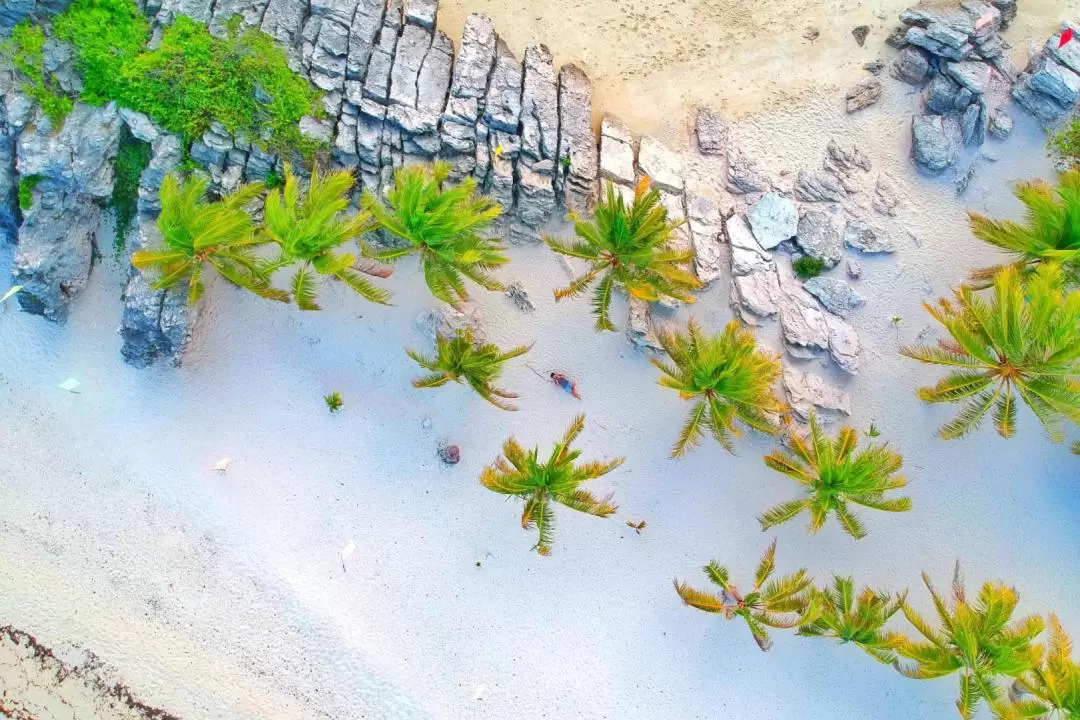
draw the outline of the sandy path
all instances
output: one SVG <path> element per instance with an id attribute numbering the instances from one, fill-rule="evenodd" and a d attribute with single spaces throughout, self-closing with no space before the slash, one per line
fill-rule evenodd
<path id="1" fill-rule="evenodd" d="M 578 62 L 593 79 L 596 90 L 594 110 L 614 112 L 638 132 L 657 132 L 668 123 L 682 123 L 687 106 L 704 102 L 737 117 L 746 113 L 792 103 L 846 86 L 862 75 L 862 64 L 886 56 L 885 37 L 897 23 L 898 13 L 916 3 L 907 0 L 680 0 L 442 0 L 439 13 L 439 26 L 456 39 L 469 12 L 482 12 L 492 17 L 499 33 L 519 56 L 528 44 L 544 43 L 555 53 L 557 62 Z M 1018 62 L 1024 62 L 1028 40 L 1046 37 L 1062 18 L 1080 13 L 1080 0 L 1021 0 L 1018 19 L 1006 34 Z M 865 24 L 872 28 L 864 47 L 860 48 L 850 33 L 854 27 Z M 813 43 L 802 37 L 806 27 L 817 27 L 821 35 Z"/>

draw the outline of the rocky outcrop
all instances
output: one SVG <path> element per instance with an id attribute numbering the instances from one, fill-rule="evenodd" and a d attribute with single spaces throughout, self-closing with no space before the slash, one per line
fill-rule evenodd
<path id="1" fill-rule="evenodd" d="M 694 272 L 700 281 L 707 284 L 713 282 L 722 276 L 725 259 L 723 248 L 723 238 L 724 210 L 719 199 L 714 194 L 694 189 L 686 192 L 687 224 L 694 252 Z"/>
<path id="2" fill-rule="evenodd" d="M 696 111 L 694 130 L 699 151 L 703 154 L 721 156 L 725 154 L 727 149 L 729 129 L 725 120 L 717 113 L 706 107 L 698 107 Z"/>
<path id="3" fill-rule="evenodd" d="M 17 201 L 17 182 L 15 164 L 15 146 L 14 129 L 9 129 L 5 98 L 0 95 L 0 244 L 8 244 L 16 242 L 19 218 L 20 218 Z"/>
<path id="4" fill-rule="evenodd" d="M 811 358 L 827 353 L 839 369 L 854 375 L 859 369 L 861 348 L 857 335 L 853 327 L 840 317 L 822 308 L 815 298 L 807 292 L 794 276 L 787 266 L 777 268 L 780 289 L 778 301 L 779 314 L 783 340 L 788 353 L 797 358 Z"/>
<path id="5" fill-rule="evenodd" d="M 891 253 L 895 252 L 894 242 L 881 231 L 862 220 L 856 219 L 851 219 L 846 223 L 843 235 L 843 243 L 848 247 L 866 254 L 885 253 Z"/>
<path id="6" fill-rule="evenodd" d="M 1013 99 L 1037 118 L 1045 122 L 1054 122 L 1064 117 L 1077 106 L 1080 95 L 1080 42 L 1076 39 L 1061 45 L 1061 34 L 1071 28 L 1074 33 L 1080 34 L 1080 26 L 1063 23 L 1059 32 L 1047 41 L 1042 51 L 1033 55 L 1025 71 L 1021 73 L 1013 89 Z"/>
<path id="7" fill-rule="evenodd" d="M 850 285 L 842 280 L 825 276 L 817 276 L 804 281 L 804 288 L 820 302 L 825 309 L 834 314 L 845 317 L 850 311 L 863 305 L 865 301 Z"/>
<path id="8" fill-rule="evenodd" d="M 154 277 L 131 265 L 123 296 L 123 308 L 119 330 L 122 341 L 121 354 L 126 362 L 136 367 L 146 367 L 160 359 L 178 367 L 190 342 L 197 315 L 197 306 L 189 304 L 185 285 L 163 290 L 153 288 Z M 178 137 L 160 133 L 152 144 L 153 156 L 140 177 L 137 230 L 129 244 L 130 251 L 160 247 L 162 238 L 155 222 L 160 210 L 159 190 L 164 177 L 178 166 L 182 159 L 182 148 Z"/>
<path id="9" fill-rule="evenodd" d="M 828 423 L 841 420 L 851 414 L 851 401 L 848 394 L 817 375 L 794 368 L 785 363 L 783 369 L 782 380 L 789 404 L 797 417 L 804 422 L 808 421 L 812 412 L 821 421 Z"/>
<path id="10" fill-rule="evenodd" d="M 632 345 L 642 350 L 653 352 L 662 352 L 662 348 L 653 326 L 649 303 L 630 296 L 628 304 L 628 311 L 627 336 Z"/>
<path id="11" fill-rule="evenodd" d="M 941 173 L 957 161 L 963 145 L 963 133 L 959 119 L 955 116 L 926 115 L 913 118 L 912 129 L 913 158 L 916 164 L 921 170 L 934 175 Z"/>
<path id="12" fill-rule="evenodd" d="M 630 188 L 634 187 L 636 180 L 637 154 L 634 139 L 628 127 L 621 120 L 610 115 L 605 115 L 601 124 L 599 159 L 599 171 L 601 179 Z"/>
<path id="13" fill-rule="evenodd" d="M 517 217 L 511 228 L 512 237 L 538 240 L 541 227 L 549 220 L 557 204 L 555 189 L 556 164 L 558 153 L 559 115 L 557 77 L 554 69 L 552 54 L 545 45 L 527 47 L 524 57 L 524 70 L 521 100 L 521 148 L 518 160 L 517 193 L 516 199 Z"/>
<path id="14" fill-rule="evenodd" d="M 477 148 L 477 124 L 484 111 L 488 82 L 495 57 L 496 36 L 493 23 L 487 16 L 473 13 L 467 17 L 463 30 L 461 46 L 453 72 L 447 104 L 443 112 L 440 127 L 440 156 L 451 164 L 451 179 L 456 182 L 472 174 L 476 166 Z"/>
<path id="15" fill-rule="evenodd" d="M 729 191 L 736 194 L 745 194 L 763 192 L 771 186 L 770 181 L 758 164 L 737 147 L 730 146 L 728 152 L 727 182 L 726 186 Z"/>
<path id="16" fill-rule="evenodd" d="M 561 201 L 568 210 L 588 211 L 593 207 L 597 193 L 599 172 L 598 143 L 592 129 L 592 82 L 578 66 L 572 64 L 563 66 L 559 74 L 558 96 L 560 125 L 558 162 L 556 168 L 555 189 Z"/>
<path id="17" fill-rule="evenodd" d="M 746 217 L 761 248 L 771 249 L 796 235 L 799 221 L 797 209 L 793 201 L 775 193 L 769 193 L 764 196 L 749 209 Z"/>
<path id="18" fill-rule="evenodd" d="M 114 104 L 97 108 L 79 102 L 58 131 L 40 113 L 19 136 L 16 145 L 16 168 L 20 177 L 35 177 L 37 182 L 32 194 L 32 205 L 24 214 L 18 233 L 18 247 L 12 267 L 13 284 L 24 286 L 17 297 L 23 310 L 57 321 L 65 320 L 70 301 L 85 287 L 92 265 L 102 203 L 111 195 L 114 180 L 112 163 L 118 148 L 122 120 Z"/>
<path id="19" fill-rule="evenodd" d="M 521 111 L 521 97 L 523 78 L 523 68 L 505 42 L 497 39 L 495 60 L 485 100 L 485 110 L 477 127 L 478 146 L 475 173 L 480 189 L 499 203 L 503 209 L 504 216 L 513 214 L 514 194 L 514 175 L 521 144 L 517 134 Z"/>
<path id="20" fill-rule="evenodd" d="M 821 260 L 826 268 L 831 268 L 837 265 L 842 255 L 841 233 L 837 226 L 837 219 L 831 214 L 817 210 L 807 210 L 798 221 L 795 242 L 806 255 Z"/>

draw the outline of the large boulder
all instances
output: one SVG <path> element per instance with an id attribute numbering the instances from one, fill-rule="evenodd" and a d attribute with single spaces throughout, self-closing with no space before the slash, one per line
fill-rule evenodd
<path id="1" fill-rule="evenodd" d="M 726 186 L 731 193 L 741 194 L 763 192 L 769 188 L 771 183 L 764 172 L 756 162 L 737 147 L 729 146 L 728 153 L 727 181 Z"/>
<path id="2" fill-rule="evenodd" d="M 622 121 L 612 115 L 605 115 L 601 124 L 599 171 L 602 178 L 627 186 L 634 186 L 636 177 L 634 141 L 629 129 Z"/>
<path id="3" fill-rule="evenodd" d="M 895 253 L 895 246 L 891 239 L 882 232 L 862 220 L 852 219 L 847 222 L 843 234 L 843 243 L 848 247 L 867 254 L 884 253 Z"/>
<path id="4" fill-rule="evenodd" d="M 785 363 L 783 369 L 782 382 L 787 395 L 789 404 L 799 419 L 805 422 L 809 420 L 811 413 L 815 414 L 818 419 L 826 423 L 837 421 L 849 416 L 851 412 L 851 400 L 848 394 L 817 375 L 794 368 Z"/>
<path id="5" fill-rule="evenodd" d="M 727 148 L 729 130 L 727 124 L 720 115 L 707 107 L 702 106 L 697 108 L 695 120 L 695 132 L 698 148 L 702 154 L 711 155 L 725 155 Z"/>
<path id="6" fill-rule="evenodd" d="M 771 249 L 796 235 L 799 221 L 797 209 L 793 201 L 776 193 L 770 193 L 765 195 L 748 210 L 747 217 L 755 237 L 762 248 Z"/>
<path id="7" fill-rule="evenodd" d="M 757 270 L 770 267 L 773 262 L 771 255 L 759 244 L 745 218 L 737 214 L 733 214 L 724 223 L 726 237 L 731 249 L 732 272 L 737 275 L 748 274 Z"/>
<path id="8" fill-rule="evenodd" d="M 691 236 L 694 253 L 694 272 L 702 283 L 709 283 L 721 278 L 724 262 L 723 237 L 724 212 L 719 198 L 712 193 L 692 189 L 686 192 L 687 225 Z"/>
<path id="9" fill-rule="evenodd" d="M 808 256 L 821 260 L 827 268 L 832 268 L 838 263 L 842 255 L 842 246 L 841 235 L 833 215 L 819 210 L 808 210 L 798 221 L 795 242 Z"/>
<path id="10" fill-rule="evenodd" d="M 556 166 L 556 189 L 567 208 L 582 211 L 591 210 L 597 194 L 599 170 L 598 143 L 592 128 L 592 84 L 585 72 L 575 65 L 569 63 L 560 69 L 558 83 L 559 111 L 560 124 L 558 162 Z"/>
<path id="11" fill-rule="evenodd" d="M 913 160 L 919 168 L 930 174 L 936 175 L 955 164 L 961 152 L 963 141 L 962 129 L 959 120 L 954 116 L 925 115 L 913 117 L 912 126 Z"/>
<path id="12" fill-rule="evenodd" d="M 641 138 L 638 151 L 638 167 L 643 174 L 649 177 L 654 185 L 661 190 L 673 193 L 679 193 L 683 192 L 684 187 L 682 158 L 675 152 L 670 150 L 651 136 L 646 135 Z"/>
<path id="13" fill-rule="evenodd" d="M 820 302 L 828 311 L 844 317 L 851 310 L 862 306 L 865 301 L 850 285 L 842 280 L 825 276 L 817 276 L 804 281 L 804 288 Z"/>
<path id="14" fill-rule="evenodd" d="M 903 49 L 894 64 L 892 73 L 895 78 L 903 82 L 913 85 L 920 85 L 928 76 L 930 72 L 930 63 L 928 53 L 920 48 L 910 46 Z"/>

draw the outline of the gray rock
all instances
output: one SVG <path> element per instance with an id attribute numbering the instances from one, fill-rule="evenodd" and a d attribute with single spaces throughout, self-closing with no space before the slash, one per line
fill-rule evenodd
<path id="1" fill-rule="evenodd" d="M 987 118 L 984 111 L 985 107 L 981 102 L 968 107 L 961 118 L 962 138 L 965 146 L 981 146 L 985 140 Z"/>
<path id="2" fill-rule="evenodd" d="M 864 299 L 845 282 L 841 280 L 825 276 L 817 276 L 804 281 L 804 288 L 820 302 L 828 311 L 844 317 L 851 310 L 864 305 Z"/>
<path id="3" fill-rule="evenodd" d="M 661 352 L 663 349 L 654 330 L 648 302 L 630 296 L 628 303 L 629 307 L 629 317 L 627 331 L 627 337 L 634 346 L 646 351 Z"/>
<path id="4" fill-rule="evenodd" d="M 965 193 L 974 177 L 976 170 L 975 162 L 971 162 L 963 172 L 959 174 L 954 183 L 955 192 L 958 197 Z"/>
<path id="5" fill-rule="evenodd" d="M 939 23 L 935 23 L 927 29 L 916 27 L 909 28 L 905 35 L 905 39 L 908 44 L 920 47 L 935 55 L 951 60 L 958 61 L 966 59 L 974 48 L 968 41 L 965 33 L 955 31 Z"/>
<path id="6" fill-rule="evenodd" d="M 851 219 L 846 224 L 843 235 L 843 241 L 846 246 L 866 254 L 887 253 L 895 252 L 895 245 L 888 237 L 865 222 L 857 219 Z"/>
<path id="7" fill-rule="evenodd" d="M 831 137 L 826 148 L 827 157 L 825 163 L 825 169 L 839 176 L 850 176 L 857 168 L 868 173 L 872 168 L 870 160 L 853 142 L 843 141 Z"/>
<path id="8" fill-rule="evenodd" d="M 1080 74 L 1080 44 L 1076 37 L 1071 41 L 1061 45 L 1061 34 L 1071 27 L 1076 36 L 1080 36 L 1080 25 L 1065 21 L 1061 24 L 1059 32 L 1049 38 L 1045 45 L 1045 52 L 1062 65 L 1075 73 Z"/>
<path id="9" fill-rule="evenodd" d="M 1002 27 L 1007 26 L 1016 17 L 1017 11 L 1017 4 L 1016 0 L 991 0 L 992 5 L 1001 12 L 1001 21 Z"/>
<path id="10" fill-rule="evenodd" d="M 15 145 L 14 138 L 8 135 L 4 109 L 4 101 L 0 97 L 0 244 L 13 244 L 17 236 L 18 216 L 17 201 L 17 184 L 15 168 Z"/>
<path id="11" fill-rule="evenodd" d="M 912 125 L 913 159 L 919 168 L 931 174 L 939 174 L 957 162 L 962 146 L 962 132 L 959 120 L 954 116 L 925 115 L 914 117 Z"/>
<path id="12" fill-rule="evenodd" d="M 719 114 L 704 106 L 699 106 L 696 111 L 695 124 L 695 131 L 699 152 L 708 155 L 722 155 L 726 154 L 729 131 L 727 123 Z"/>
<path id="13" fill-rule="evenodd" d="M 406 22 L 418 25 L 429 30 L 433 30 L 436 23 L 438 3 L 437 0 L 408 0 L 405 7 L 405 14 Z"/>
<path id="14" fill-rule="evenodd" d="M 812 413 L 821 421 L 827 423 L 839 421 L 851 414 L 851 401 L 849 395 L 817 375 L 789 367 L 784 364 L 782 380 L 790 406 L 800 420 L 808 421 Z"/>
<path id="15" fill-rule="evenodd" d="M 567 208 L 588 211 L 595 201 L 598 181 L 598 143 L 592 129 L 592 85 L 585 73 L 574 64 L 562 66 L 559 75 L 559 106 L 560 126 L 559 149 L 555 183 L 556 191 Z"/>
<path id="16" fill-rule="evenodd" d="M 687 217 L 687 227 L 689 231 L 694 252 L 694 272 L 702 283 L 711 283 L 721 277 L 724 261 L 722 246 L 724 215 L 719 199 L 712 194 L 688 189 L 686 193 Z"/>
<path id="17" fill-rule="evenodd" d="M 310 116 L 303 116 L 299 122 L 299 128 L 301 135 L 324 145 L 330 145 L 334 137 L 334 133 L 332 125 L 327 120 L 320 120 Z"/>
<path id="18" fill-rule="evenodd" d="M 121 120 L 115 105 L 111 103 L 104 107 L 94 107 L 78 102 L 57 134 L 53 134 L 47 124 L 40 119 L 35 123 L 33 132 L 26 131 L 20 134 L 17 141 L 17 169 L 21 176 L 39 176 L 49 179 L 62 192 L 86 195 L 101 199 L 111 197 L 114 179 L 112 161 L 117 151 L 121 126 Z"/>
<path id="19" fill-rule="evenodd" d="M 301 34 L 303 24 L 308 15 L 308 0 L 269 0 L 261 24 L 261 30 L 269 35 L 287 47 L 296 47 Z M 205 18 L 195 18 L 201 22 L 206 22 Z M 183 14 L 195 17 L 186 10 Z M 210 2 L 203 3 L 209 8 Z"/>
<path id="20" fill-rule="evenodd" d="M 857 374 L 860 364 L 861 345 L 856 332 L 852 326 L 836 315 L 829 313 L 824 313 L 829 345 L 829 355 L 838 368 L 850 374 Z"/>
<path id="21" fill-rule="evenodd" d="M 356 98 L 349 100 L 358 106 L 363 84 L 379 32 L 383 24 L 387 4 L 380 0 L 359 0 L 349 25 L 349 38 L 345 77 L 347 92 Z M 350 84 L 353 84 L 353 90 L 349 93 Z"/>
<path id="22" fill-rule="evenodd" d="M 383 22 L 378 32 L 376 42 L 371 51 L 362 85 L 362 97 L 384 104 L 388 100 L 394 56 L 397 44 L 399 30 L 402 24 L 400 2 L 392 0 L 383 16 Z M 353 104 L 362 104 L 354 91 L 348 97 Z"/>
<path id="23" fill-rule="evenodd" d="M 160 25 L 167 25 L 172 23 L 178 15 L 184 15 L 201 24 L 207 24 L 211 16 L 212 0 L 162 0 L 154 21 Z M 298 21 L 302 22 L 303 17 L 298 17 Z"/>
<path id="24" fill-rule="evenodd" d="M 878 176 L 875 186 L 874 196 L 872 200 L 872 206 L 874 210 L 880 214 L 890 216 L 895 216 L 897 208 L 900 202 L 897 189 L 893 180 L 887 174 L 883 173 Z"/>
<path id="25" fill-rule="evenodd" d="M 852 34 L 859 46 L 863 47 L 870 32 L 870 27 L 866 25 L 861 25 L 856 27 L 852 30 Z"/>
<path id="26" fill-rule="evenodd" d="M 208 28 L 211 34 L 219 38 L 225 38 L 228 34 L 228 25 L 231 18 L 235 16 L 240 16 L 240 30 L 259 27 L 267 5 L 267 0 L 216 0 L 212 7 L 212 16 Z"/>
<path id="27" fill-rule="evenodd" d="M 967 88 L 975 95 L 980 95 L 985 92 L 989 84 L 991 76 L 991 67 L 985 63 L 977 61 L 965 61 L 954 63 L 945 63 L 943 72 L 960 85 Z"/>
<path id="28" fill-rule="evenodd" d="M 822 260 L 827 268 L 835 267 L 842 255 L 841 235 L 832 216 L 824 212 L 809 209 L 797 222 L 797 234 L 794 241 L 807 255 Z"/>
<path id="29" fill-rule="evenodd" d="M 727 189 L 733 193 L 740 194 L 762 192 L 770 188 L 770 182 L 756 162 L 747 156 L 738 148 L 729 146 L 728 152 Z"/>
<path id="30" fill-rule="evenodd" d="M 30 15 L 35 9 L 36 0 L 8 0 L 0 6 L 0 32 L 7 31 L 13 28 Z"/>
<path id="31" fill-rule="evenodd" d="M 885 44 L 897 50 L 902 50 L 908 47 L 906 36 L 907 29 L 900 26 L 896 26 L 885 39 Z"/>
<path id="32" fill-rule="evenodd" d="M 726 220 L 724 225 L 726 237 L 731 248 L 731 257 L 733 274 L 742 275 L 770 267 L 773 262 L 771 255 L 761 247 L 755 238 L 749 224 L 742 216 L 735 214 Z"/>
<path id="33" fill-rule="evenodd" d="M 416 24 L 406 24 L 398 40 L 390 76 L 390 86 L 388 100 L 389 104 L 398 104 L 415 108 L 417 99 L 417 79 L 424 59 L 431 45 L 432 39 L 432 32 Z"/>
<path id="34" fill-rule="evenodd" d="M 683 162 L 679 154 L 668 149 L 653 137 L 646 135 L 641 138 L 638 153 L 638 166 L 642 173 L 650 178 L 653 184 L 659 189 L 674 193 L 680 193 L 684 190 L 683 169 Z"/>
<path id="35" fill-rule="evenodd" d="M 803 292 L 804 297 L 786 292 L 782 283 L 778 309 L 783 339 L 786 349 L 792 356 L 806 359 L 828 351 L 829 346 L 829 333 L 825 318 L 825 313 L 818 308 L 815 301 L 807 294 Z"/>
<path id="36" fill-rule="evenodd" d="M 796 198 L 804 202 L 841 202 L 847 199 L 848 193 L 844 186 L 836 175 L 825 171 L 808 171 L 800 169 L 797 174 L 794 189 L 794 194 Z"/>
<path id="37" fill-rule="evenodd" d="M 520 156 L 518 160 L 517 207 L 517 216 L 520 223 L 525 226 L 516 232 L 520 239 L 539 240 L 538 229 L 549 219 L 556 204 L 556 197 L 553 183 L 554 175 L 554 163 L 546 160 L 547 166 L 542 168 L 540 162 L 530 167 Z"/>
<path id="38" fill-rule="evenodd" d="M 1047 123 L 1056 122 L 1068 114 L 1069 108 L 1061 104 L 1052 97 L 1037 90 L 1034 86 L 1031 75 L 1027 73 L 1022 73 L 1012 89 L 1012 97 L 1018 104 L 1040 120 Z"/>
<path id="39" fill-rule="evenodd" d="M 521 282 L 516 281 L 507 285 L 505 293 L 519 311 L 527 313 L 535 311 L 535 307 Z"/>
<path id="40" fill-rule="evenodd" d="M 759 268 L 747 274 L 737 275 L 732 278 L 732 293 L 735 306 L 743 320 L 749 324 L 756 324 L 756 318 L 772 318 L 778 313 L 781 300 L 781 291 L 775 266 L 770 264 Z"/>
<path id="41" fill-rule="evenodd" d="M 534 45 L 526 49 L 524 59 L 524 75 L 522 91 L 521 126 L 521 161 L 531 165 L 543 162 L 550 162 L 553 169 L 558 150 L 558 102 L 557 81 L 551 53 L 545 45 Z"/>
<path id="42" fill-rule="evenodd" d="M 452 337 L 459 331 L 471 330 L 475 339 L 482 342 L 486 341 L 486 332 L 482 316 L 478 308 L 470 308 L 458 309 L 447 306 L 441 306 L 423 311 L 416 319 L 416 325 L 422 337 L 433 346 L 437 337 Z"/>
<path id="43" fill-rule="evenodd" d="M 150 160 L 140 176 L 139 189 L 138 211 L 141 216 L 156 216 L 160 211 L 160 202 L 159 191 L 166 175 L 176 169 L 183 160 L 183 149 L 180 140 L 174 135 L 161 134 L 151 145 L 152 155 Z"/>
<path id="44" fill-rule="evenodd" d="M 350 30 L 348 24 L 351 18 L 342 24 L 327 18 L 320 20 L 318 33 L 312 47 L 309 64 L 310 68 L 309 74 L 314 84 L 322 90 L 331 91 L 343 89 L 346 72 Z"/>
<path id="45" fill-rule="evenodd" d="M 1050 97 L 1063 106 L 1072 106 L 1080 97 L 1080 75 L 1059 63 L 1051 56 L 1043 55 L 1033 61 L 1030 84 L 1032 89 Z"/>
<path id="46" fill-rule="evenodd" d="M 957 99 L 962 89 L 960 85 L 946 75 L 940 74 L 933 77 L 927 88 L 925 100 L 926 109 L 932 113 L 942 115 L 954 112 L 957 106 Z"/>
<path id="47" fill-rule="evenodd" d="M 124 305 L 119 330 L 122 340 L 121 354 L 126 363 L 139 368 L 147 367 L 159 359 L 165 360 L 174 366 L 179 366 L 189 345 L 197 316 L 197 307 L 187 303 L 186 285 L 182 284 L 167 290 L 157 290 L 152 287 L 153 278 L 132 266 L 123 296 Z M 133 249 L 158 247 L 161 242 L 160 233 L 153 218 L 143 216 L 138 219 L 138 232 L 133 243 Z"/>
<path id="48" fill-rule="evenodd" d="M 874 75 L 880 75 L 886 67 L 884 61 L 880 59 L 876 59 L 873 61 L 863 64 L 863 69 Z"/>
<path id="49" fill-rule="evenodd" d="M 862 265 L 858 260 L 852 259 L 845 260 L 845 267 L 848 277 L 854 280 L 860 279 L 862 274 Z"/>
<path id="50" fill-rule="evenodd" d="M 130 132 L 132 136 L 139 140 L 149 143 L 153 143 L 161 133 L 153 122 L 145 114 L 126 109 L 127 108 L 120 108 L 119 113 Z"/>
<path id="51" fill-rule="evenodd" d="M 771 249 L 794 236 L 798 232 L 799 221 L 797 208 L 791 200 L 775 193 L 769 193 L 764 196 L 748 210 L 747 217 L 755 237 L 762 248 Z"/>
<path id="52" fill-rule="evenodd" d="M 492 21 L 486 16 L 474 13 L 467 17 L 462 36 L 461 48 L 454 66 L 447 105 L 443 113 L 440 129 L 441 156 L 451 164 L 451 180 L 457 181 L 473 173 L 476 162 L 477 134 L 476 125 L 483 111 L 483 104 L 495 58 L 496 37 Z M 522 115 L 523 125 L 523 141 L 532 136 L 524 130 L 530 121 L 530 114 Z M 522 104 L 529 103 L 529 96 L 523 91 Z"/>
<path id="53" fill-rule="evenodd" d="M 516 135 L 520 118 L 523 75 L 522 66 L 506 44 L 500 39 L 497 43 L 495 66 L 490 80 L 486 97 L 486 105 L 483 117 L 485 123 L 488 127 Z"/>
<path id="54" fill-rule="evenodd" d="M 601 177 L 628 186 L 634 186 L 636 176 L 633 140 L 628 129 L 621 121 L 610 115 L 605 115 L 601 124 L 599 171 Z"/>
<path id="55" fill-rule="evenodd" d="M 880 100 L 883 90 L 880 80 L 875 77 L 867 77 L 860 81 L 846 93 L 846 109 L 849 114 L 866 108 L 876 103 Z"/>
<path id="56" fill-rule="evenodd" d="M 928 54 L 920 48 L 910 46 L 903 49 L 894 64 L 892 73 L 895 78 L 903 82 L 914 85 L 918 85 L 925 81 L 930 71 L 930 66 Z"/>
<path id="57" fill-rule="evenodd" d="M 991 135 L 999 139 L 1005 140 L 1011 134 L 1014 124 L 1012 117 L 1006 112 L 1000 109 L 996 109 L 990 113 L 988 129 Z"/>

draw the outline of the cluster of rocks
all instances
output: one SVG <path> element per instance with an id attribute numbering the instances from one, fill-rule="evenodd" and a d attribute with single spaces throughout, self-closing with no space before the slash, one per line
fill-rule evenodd
<path id="1" fill-rule="evenodd" d="M 1041 50 L 1032 54 L 1029 63 L 1024 72 L 1019 75 L 1013 87 L 1012 94 L 1015 101 L 1040 120 L 1047 123 L 1058 121 L 1075 109 L 1080 101 L 1080 26 L 1063 22 L 1059 32 L 1049 38 Z M 1074 34 L 1073 40 L 1062 43 L 1063 33 L 1071 30 Z"/>
<path id="2" fill-rule="evenodd" d="M 1009 85 L 1018 75 L 1006 52 L 1007 46 L 999 33 L 1016 14 L 1015 0 L 993 0 L 989 3 L 966 0 L 955 10 L 932 11 L 915 8 L 906 11 L 899 17 L 907 28 L 896 44 L 903 46 L 893 67 L 892 76 L 907 83 L 926 87 L 923 99 L 924 113 L 912 119 L 913 160 L 922 171 L 936 175 L 955 165 L 961 158 L 964 147 L 983 145 L 988 130 L 998 137 L 1007 136 L 1013 123 L 1002 107 Z"/>

